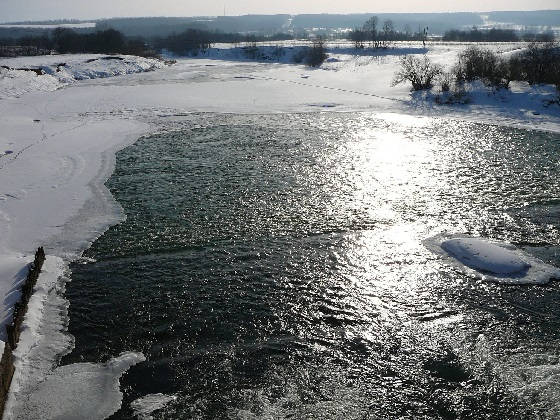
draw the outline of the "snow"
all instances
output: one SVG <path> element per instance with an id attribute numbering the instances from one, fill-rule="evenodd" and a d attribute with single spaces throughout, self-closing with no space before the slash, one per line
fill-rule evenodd
<path id="1" fill-rule="evenodd" d="M 64 264 L 61 258 L 52 256 L 48 256 L 43 265 L 40 275 L 28 304 L 28 309 L 21 328 L 20 340 L 14 353 L 16 357 L 16 367 L 18 362 L 18 357 L 25 356 L 28 352 L 30 347 L 33 347 L 35 343 L 35 336 L 38 332 L 39 327 L 42 321 L 42 316 L 49 291 L 54 287 L 64 268 Z"/>
<path id="2" fill-rule="evenodd" d="M 60 331 L 65 322 L 51 316 L 52 312 L 59 314 L 67 308 L 60 304 L 65 302 L 62 298 L 54 299 L 52 298 L 59 295 L 60 278 L 65 270 L 66 264 L 61 258 L 49 255 L 44 262 L 41 273 L 35 286 L 33 294 L 28 303 L 28 310 L 24 318 L 21 328 L 21 334 L 19 342 L 13 353 L 14 359 L 15 371 L 10 390 L 9 398 L 5 408 L 4 418 L 13 418 L 13 408 L 25 405 L 29 389 L 27 378 L 32 375 L 38 381 L 43 379 L 52 369 L 53 359 L 57 354 L 62 354 L 64 350 L 70 347 L 71 339 Z M 58 321 L 51 325 L 52 318 Z"/>
<path id="3" fill-rule="evenodd" d="M 4 343 L 6 339 L 6 333 L 5 326 L 11 323 L 13 314 L 14 304 L 21 298 L 21 287 L 24 282 L 28 272 L 28 265 L 33 260 L 33 256 L 15 255 L 0 255 L 0 279 L 5 280 L 0 283 L 0 296 L 4 296 L 4 304 L 1 308 L 0 319 L 0 355 L 4 348 Z"/>
<path id="4" fill-rule="evenodd" d="M 495 274 L 514 274 L 528 269 L 530 265 L 511 250 L 500 245 L 482 239 L 474 238 L 454 238 L 442 242 L 441 248 L 453 256 L 464 264 L 476 270 L 489 272 Z"/>
<path id="5" fill-rule="evenodd" d="M 436 254 L 440 255 L 445 263 L 462 271 L 483 280 L 506 284 L 545 284 L 554 279 L 560 279 L 560 269 L 545 263 L 539 259 L 510 244 L 485 238 L 476 238 L 463 235 L 450 235 L 443 233 L 427 239 L 424 244 Z"/>
<path id="6" fill-rule="evenodd" d="M 26 405 L 25 398 L 44 378 L 53 377 L 38 389 L 38 396 L 61 388 L 67 378 L 73 385 L 78 376 L 105 375 L 114 391 L 118 381 L 104 366 L 88 364 L 51 370 L 56 356 L 72 348 L 72 338 L 60 333 L 66 324 L 66 303 L 63 294 L 66 267 L 112 224 L 122 220 L 122 211 L 104 185 L 114 168 L 115 153 L 141 136 L 163 126 L 163 122 L 194 112 L 274 113 L 291 112 L 371 111 L 390 121 L 395 115 L 416 122 L 432 117 L 478 121 L 524 128 L 560 131 L 560 113 L 557 106 L 544 107 L 542 100 L 551 87 L 515 86 L 511 93 L 497 95 L 479 86 L 470 105 L 440 106 L 411 93 L 408 85 L 390 86 L 399 58 L 406 53 L 427 53 L 434 61 L 450 64 L 465 44 L 434 44 L 425 49 L 419 44 L 412 43 L 376 54 L 357 53 L 347 45 L 329 49 L 330 59 L 318 69 L 282 62 L 248 60 L 240 50 L 227 50 L 219 46 L 202 57 L 180 59 L 171 67 L 154 60 L 127 56 L 122 60 L 104 60 L 97 54 L 0 59 L 0 65 L 12 68 L 41 68 L 46 74 L 39 76 L 32 71 L 0 69 L 0 293 L 3 322 L 7 321 L 27 264 L 38 246 L 45 246 L 48 255 L 45 273 L 40 277 L 46 286 L 38 286 L 36 299 L 30 309 L 28 327 L 23 333 L 17 356 L 17 371 L 10 397 L 10 413 L 17 419 Z M 511 276 L 511 282 L 534 281 L 550 276 L 550 267 L 521 251 L 511 251 L 532 266 L 526 271 L 531 277 Z M 439 246 L 441 257 L 459 269 L 478 276 L 508 281 L 508 274 L 482 273 L 451 257 Z M 521 46 L 497 44 L 496 48 L 511 52 Z M 51 409 L 65 411 L 66 399 Z M 476 264 L 491 264 L 492 254 Z M 487 245 L 487 249 L 501 255 L 502 251 Z M 112 403 L 121 401 L 109 392 Z M 28 407 L 39 407 L 38 398 Z"/>
<path id="7" fill-rule="evenodd" d="M 165 67 L 164 63 L 159 60 L 125 55 L 117 56 L 110 56 L 95 54 L 89 55 L 56 55 L 33 57 L 21 57 L 0 59 L 0 76 L 0 99 L 20 96 L 28 92 L 43 91 L 52 91 L 79 80 L 112 77 L 120 75 L 156 70 Z M 45 74 L 39 75 L 33 71 L 20 70 L 23 69 L 40 69 Z"/>
<path id="8" fill-rule="evenodd" d="M 57 368 L 28 395 L 17 414 L 7 416 L 14 419 L 77 419 L 102 420 L 112 415 L 120 408 L 123 396 L 119 388 L 119 379 L 124 372 L 134 365 L 145 360 L 144 356 L 140 353 L 127 352 L 103 364 L 79 363 L 62 366 Z"/>

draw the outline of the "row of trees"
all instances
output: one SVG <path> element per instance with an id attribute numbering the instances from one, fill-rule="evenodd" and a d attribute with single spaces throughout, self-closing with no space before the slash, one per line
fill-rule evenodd
<path id="1" fill-rule="evenodd" d="M 26 47 L 34 47 L 38 51 L 48 51 L 52 50 L 62 53 L 118 53 L 151 56 L 158 50 L 166 49 L 178 55 L 194 55 L 211 47 L 213 43 L 254 44 L 260 41 L 277 41 L 294 39 L 293 35 L 286 33 L 279 33 L 271 36 L 222 32 L 191 28 L 180 33 L 147 41 L 139 37 L 131 39 L 113 28 L 89 33 L 79 32 L 65 28 L 58 28 L 53 31 L 37 36 L 30 36 L 17 39 L 0 41 L 0 45 L 14 45 Z M 417 32 L 413 33 L 408 29 L 400 33 L 390 19 L 380 23 L 378 16 L 372 16 L 361 27 L 350 32 L 349 36 L 357 48 L 388 48 L 393 41 L 412 40 L 427 41 L 428 28 L 419 27 Z M 443 39 L 449 41 L 486 41 L 490 42 L 505 41 L 520 41 L 519 34 L 512 30 L 494 29 L 483 31 L 474 27 L 469 31 L 447 31 Z M 539 41 L 551 41 L 554 37 L 552 33 L 538 34 L 524 34 L 524 38 Z"/>
<path id="2" fill-rule="evenodd" d="M 355 29 L 349 33 L 349 38 L 353 41 L 356 48 L 359 49 L 365 48 L 367 44 L 372 48 L 388 48 L 393 41 L 421 41 L 425 44 L 428 34 L 428 27 L 419 27 L 417 32 L 411 32 L 409 28 L 403 32 L 396 30 L 392 20 L 386 20 L 381 24 L 377 16 L 373 16 L 365 22 L 361 28 Z M 451 30 L 446 32 L 441 40 L 448 41 L 477 42 L 513 42 L 517 41 L 540 42 L 549 42 L 554 41 L 554 35 L 551 31 L 538 34 L 532 33 L 520 33 L 514 30 L 493 28 L 489 30 L 482 30 L 474 27 L 470 30 Z"/>
<path id="3" fill-rule="evenodd" d="M 236 44 L 245 43 L 250 44 L 265 41 L 276 41 L 293 39 L 292 35 L 284 33 L 279 33 L 269 36 L 259 36 L 252 34 L 229 33 L 210 31 L 199 29 L 188 29 L 183 32 L 154 40 L 154 46 L 159 50 L 166 49 L 176 54 L 181 55 L 185 54 L 192 55 L 196 55 L 199 51 L 203 51 L 211 47 L 212 44 L 219 43 L 231 43 Z"/>
<path id="4" fill-rule="evenodd" d="M 458 30 L 446 31 L 442 39 L 445 41 L 481 42 L 513 42 L 524 41 L 549 42 L 554 40 L 554 34 L 551 32 L 546 32 L 538 34 L 530 33 L 520 33 L 514 30 L 508 29 L 499 29 L 493 28 L 489 30 L 480 30 L 475 27 L 468 31 Z"/>
<path id="5" fill-rule="evenodd" d="M 61 53 L 105 53 L 110 54 L 115 53 L 148 56 L 154 55 L 154 51 L 150 49 L 142 39 L 127 38 L 118 31 L 111 29 L 89 33 L 79 33 L 71 29 L 58 27 L 49 34 L 32 37 L 25 37 L 0 43 L 4 45 L 16 45 L 26 47 L 34 47 L 44 52 L 53 51 Z"/>
<path id="6" fill-rule="evenodd" d="M 560 46 L 555 42 L 541 43 L 535 43 L 528 44 L 527 49 L 521 53 L 505 58 L 490 50 L 474 46 L 468 48 L 459 54 L 458 60 L 449 73 L 445 72 L 442 66 L 432 63 L 425 55 L 421 58 L 409 55 L 401 58 L 401 66 L 395 75 L 393 85 L 407 81 L 411 82 L 414 90 L 430 89 L 436 81 L 440 81 L 441 91 L 449 91 L 453 85 L 460 86 L 466 82 L 480 80 L 489 86 L 500 88 L 508 88 L 511 81 L 525 81 L 531 84 L 554 84 L 560 93 Z"/>
<path id="7" fill-rule="evenodd" d="M 392 20 L 385 20 L 381 25 L 377 16 L 373 16 L 363 24 L 362 28 L 357 28 L 350 32 L 349 37 L 353 42 L 357 49 L 361 49 L 368 45 L 372 48 L 388 48 L 393 41 L 398 41 L 419 40 L 425 42 L 428 32 L 428 28 L 419 28 L 417 33 L 413 33 L 408 30 L 404 32 L 397 31 Z"/>
<path id="8" fill-rule="evenodd" d="M 306 46 L 298 47 L 293 53 L 290 60 L 295 63 L 303 63 L 311 67 L 318 67 L 328 58 L 324 39 L 320 37 L 316 37 L 312 42 L 311 46 Z M 245 57 L 252 60 L 259 60 L 270 61 L 268 60 L 279 61 L 285 55 L 287 50 L 281 46 L 269 47 L 259 47 L 254 41 L 244 46 L 242 50 Z"/>
<path id="9" fill-rule="evenodd" d="M 246 43 L 262 41 L 276 41 L 293 39 L 292 35 L 285 33 L 280 33 L 268 36 L 247 35 L 238 33 L 228 33 L 196 29 L 188 29 L 181 33 L 171 35 L 167 37 L 154 39 L 149 42 L 140 37 L 127 37 L 115 29 L 109 29 L 88 33 L 80 33 L 71 29 L 59 27 L 49 33 L 45 33 L 39 36 L 29 36 L 16 39 L 0 40 L 0 45 L 34 47 L 43 51 L 55 51 L 61 53 L 113 53 L 130 54 L 144 56 L 154 56 L 155 50 L 167 49 L 177 54 L 188 54 L 209 48 L 213 43 Z"/>

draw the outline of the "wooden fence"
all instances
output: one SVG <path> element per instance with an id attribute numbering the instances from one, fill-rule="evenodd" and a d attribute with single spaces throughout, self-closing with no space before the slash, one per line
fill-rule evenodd
<path id="1" fill-rule="evenodd" d="M 31 263 L 29 271 L 22 287 L 21 296 L 20 300 L 15 304 L 12 323 L 6 326 L 6 342 L 4 347 L 4 351 L 0 360 L 0 418 L 2 417 L 8 396 L 10 386 L 15 370 L 13 359 L 13 351 L 17 346 L 21 332 L 21 328 L 27 309 L 29 301 L 45 260 L 45 254 L 43 248 L 39 247 L 36 253 L 33 263 Z"/>

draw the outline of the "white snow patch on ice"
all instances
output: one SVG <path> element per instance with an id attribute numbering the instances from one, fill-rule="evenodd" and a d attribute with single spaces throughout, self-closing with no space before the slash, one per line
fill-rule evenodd
<path id="1" fill-rule="evenodd" d="M 545 263 L 534 256 L 530 255 L 510 244 L 483 238 L 475 238 L 462 235 L 451 235 L 441 234 L 425 240 L 426 246 L 437 254 L 442 256 L 448 264 L 456 267 L 470 275 L 474 275 L 484 280 L 508 284 L 546 284 L 552 279 L 560 279 L 560 269 Z"/>
<path id="2" fill-rule="evenodd" d="M 177 397 L 173 395 L 167 395 L 160 393 L 155 394 L 150 394 L 135 400 L 131 403 L 131 407 L 134 411 L 134 416 L 141 420 L 152 420 L 153 418 L 152 413 L 157 410 L 161 409 L 171 402 L 176 400 Z"/>
<path id="3" fill-rule="evenodd" d="M 146 359 L 141 353 L 127 352 L 103 364 L 85 363 L 79 363 L 58 367 L 39 384 L 32 393 L 26 395 L 26 399 L 17 416 L 10 418 L 25 419 L 77 419 L 102 420 L 113 414 L 120 408 L 123 396 L 119 388 L 119 379 L 124 372 L 134 365 Z"/>
<path id="4" fill-rule="evenodd" d="M 527 270 L 531 265 L 522 259 L 513 251 L 497 244 L 478 238 L 454 238 L 442 242 L 441 248 L 460 261 L 471 268 L 496 274 L 512 274 Z"/>
<path id="5" fill-rule="evenodd" d="M 10 389 L 10 393 L 5 410 L 4 418 L 13 418 L 12 413 L 13 407 L 22 404 L 21 399 L 25 393 L 26 384 L 31 376 L 39 382 L 51 370 L 54 357 L 70 347 L 73 342 L 71 338 L 61 332 L 64 322 L 59 321 L 51 326 L 51 313 L 54 307 L 56 314 L 60 313 L 59 302 L 52 302 L 53 295 L 57 295 L 57 286 L 66 266 L 62 259 L 49 255 L 44 262 L 41 273 L 35 286 L 33 294 L 28 303 L 28 308 L 21 327 L 21 333 L 19 343 L 13 353 L 14 357 L 15 372 Z M 39 344 L 45 344 L 44 348 Z"/>
<path id="6" fill-rule="evenodd" d="M 27 312 L 22 325 L 20 340 L 15 352 L 16 358 L 25 356 L 28 352 L 35 344 L 45 305 L 49 292 L 54 288 L 64 269 L 65 265 L 61 258 L 52 256 L 47 256 L 42 268 L 41 273 L 35 287 L 32 295 L 28 303 Z"/>

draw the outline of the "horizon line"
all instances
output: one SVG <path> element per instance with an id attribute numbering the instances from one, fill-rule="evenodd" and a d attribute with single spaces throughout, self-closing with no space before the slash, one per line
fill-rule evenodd
<path id="1" fill-rule="evenodd" d="M 68 17 L 62 18 L 38 19 L 32 20 L 0 21 L 0 25 L 8 25 L 29 24 L 45 22 L 70 21 L 77 21 L 83 23 L 114 19 L 131 19 L 154 18 L 214 18 L 233 17 L 256 16 L 274 16 L 285 15 L 289 16 L 308 15 L 379 15 L 391 14 L 394 15 L 414 14 L 418 15 L 429 14 L 458 14 L 467 13 L 476 14 L 502 12 L 541 12 L 560 11 L 560 9 L 536 9 L 528 10 L 498 10 L 476 11 L 448 11 L 426 12 L 363 12 L 341 13 L 292 13 L 272 13 L 268 14 L 258 13 L 234 14 L 230 15 L 155 15 L 133 16 L 119 16 L 91 18 L 74 18 Z"/>

